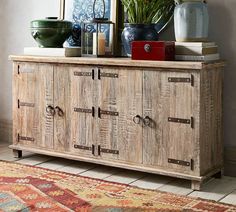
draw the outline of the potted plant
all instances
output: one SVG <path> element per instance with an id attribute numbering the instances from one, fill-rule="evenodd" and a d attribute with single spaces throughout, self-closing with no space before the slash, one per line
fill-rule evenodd
<path id="1" fill-rule="evenodd" d="M 122 33 L 122 42 L 124 46 L 125 53 L 129 56 L 131 56 L 131 45 L 132 41 L 143 40 L 158 40 L 158 35 L 161 30 L 165 27 L 172 17 L 175 6 L 175 0 L 121 0 L 124 7 L 125 14 L 127 15 L 128 23 L 125 23 L 123 32 Z"/>

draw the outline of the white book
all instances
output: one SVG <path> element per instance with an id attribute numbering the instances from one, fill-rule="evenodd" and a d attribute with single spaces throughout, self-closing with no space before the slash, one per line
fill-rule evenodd
<path id="1" fill-rule="evenodd" d="M 184 46 L 199 47 L 211 47 L 216 46 L 215 42 L 175 42 L 175 46 L 177 47 L 178 46 Z"/>
<path id="2" fill-rule="evenodd" d="M 201 55 L 216 54 L 218 53 L 218 46 L 207 47 L 191 46 L 176 46 L 175 50 L 175 54 L 178 55 L 199 55 L 199 56 Z"/>
<path id="3" fill-rule="evenodd" d="M 25 55 L 42 56 L 55 56 L 72 57 L 77 57 L 81 56 L 81 47 L 74 47 L 56 48 L 49 48 L 31 47 L 25 47 L 24 49 L 24 53 Z"/>
<path id="4" fill-rule="evenodd" d="M 175 60 L 184 61 L 201 61 L 205 62 L 206 61 L 210 61 L 219 60 L 220 58 L 219 54 L 218 53 L 216 54 L 212 54 L 199 56 L 191 55 L 175 55 Z"/>

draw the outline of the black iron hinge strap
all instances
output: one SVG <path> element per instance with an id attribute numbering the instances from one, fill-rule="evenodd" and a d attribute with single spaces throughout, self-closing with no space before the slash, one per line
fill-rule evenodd
<path id="1" fill-rule="evenodd" d="M 119 74 L 115 73 L 102 73 L 100 69 L 98 69 L 98 79 L 101 80 L 101 77 L 112 78 L 119 78 Z"/>
<path id="2" fill-rule="evenodd" d="M 191 83 L 191 86 L 194 86 L 194 77 L 192 74 L 190 78 L 176 77 L 170 77 L 168 78 L 168 82 L 175 83 Z"/>
<path id="3" fill-rule="evenodd" d="M 190 162 L 181 160 L 173 159 L 169 158 L 168 161 L 168 163 L 170 163 L 183 166 L 190 167 L 192 171 L 194 168 L 194 162 L 192 158 Z"/>
<path id="4" fill-rule="evenodd" d="M 93 72 L 74 72 L 74 76 L 83 77 L 92 77 L 93 81 L 94 79 L 95 73 L 93 68 L 92 71 Z"/>
<path id="5" fill-rule="evenodd" d="M 23 107 L 35 107 L 35 104 L 34 103 L 20 102 L 19 98 L 18 100 L 18 108 Z"/>
<path id="6" fill-rule="evenodd" d="M 80 145 L 74 145 L 74 148 L 77 149 L 83 150 L 92 151 L 92 147 Z"/>
<path id="7" fill-rule="evenodd" d="M 119 116 L 119 112 L 115 112 L 111 111 L 101 110 L 100 106 L 98 109 L 98 117 L 101 118 L 101 115 L 118 116 Z"/>
<path id="8" fill-rule="evenodd" d="M 176 123 L 187 124 L 191 125 L 191 128 L 194 128 L 194 118 L 192 117 L 189 119 L 184 119 L 178 118 L 168 117 L 168 122 L 172 122 Z"/>
<path id="9" fill-rule="evenodd" d="M 113 154 L 118 155 L 119 155 L 119 151 L 117 150 L 107 149 L 103 148 L 102 149 L 100 145 L 98 145 L 98 154 L 100 157 L 101 153 Z"/>
<path id="10" fill-rule="evenodd" d="M 21 137 L 19 133 L 18 135 L 18 142 L 22 140 L 23 141 L 29 141 L 34 142 L 35 140 L 35 139 L 31 137 L 22 136 Z"/>
<path id="11" fill-rule="evenodd" d="M 83 113 L 91 113 L 94 118 L 95 114 L 95 109 L 93 106 L 92 109 L 77 108 L 74 108 L 74 112 Z"/>

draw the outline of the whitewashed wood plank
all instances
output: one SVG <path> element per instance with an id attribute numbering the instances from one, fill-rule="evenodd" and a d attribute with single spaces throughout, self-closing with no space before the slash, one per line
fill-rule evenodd
<path id="1" fill-rule="evenodd" d="M 45 156 L 41 155 L 33 155 L 33 156 L 25 158 L 22 159 L 17 162 L 23 164 L 28 165 L 38 165 L 50 160 L 52 160 L 52 157 Z"/>
<path id="2" fill-rule="evenodd" d="M 104 179 L 110 176 L 119 171 L 120 170 L 115 168 L 103 166 L 99 166 L 95 168 L 87 171 L 80 174 L 82 176 L 90 177 L 98 179 Z"/>
<path id="3" fill-rule="evenodd" d="M 171 181 L 173 181 L 173 178 L 169 177 L 162 176 L 158 175 L 148 175 L 130 184 L 131 185 L 136 186 L 141 188 L 150 189 L 157 189 Z"/>
<path id="4" fill-rule="evenodd" d="M 58 171 L 60 171 L 73 174 L 79 174 L 87 171 L 91 169 L 93 169 L 97 166 L 95 164 L 80 162 L 77 162 L 73 163 L 69 165 L 58 169 Z"/>
<path id="5" fill-rule="evenodd" d="M 158 188 L 158 190 L 172 193 L 182 195 L 187 195 L 194 191 L 191 188 L 191 182 L 189 180 L 177 179 L 173 181 L 168 183 L 168 184 L 161 186 L 163 187 Z"/>
<path id="6" fill-rule="evenodd" d="M 209 63 L 209 64 L 201 62 L 178 61 L 138 61 L 120 58 L 95 58 L 91 57 L 87 58 L 83 57 L 78 58 L 68 57 L 54 57 L 32 56 L 24 56 L 26 55 L 20 56 L 12 55 L 11 54 L 10 59 L 15 62 L 36 62 L 65 64 L 73 64 L 86 65 L 90 64 L 91 65 L 97 66 L 97 64 L 101 64 L 111 66 L 115 66 L 113 65 L 124 67 L 139 67 L 143 69 L 148 67 L 153 68 L 153 67 L 160 68 L 168 69 L 166 70 L 173 68 L 177 70 L 175 71 L 181 71 L 184 69 L 202 69 L 203 67 L 207 69 L 214 67 L 219 67 L 224 66 L 225 63 L 221 61 L 214 63 Z"/>
<path id="7" fill-rule="evenodd" d="M 228 195 L 224 198 L 221 200 L 220 201 L 220 202 L 230 204 L 236 205 L 236 189 L 235 191 Z"/>
<path id="8" fill-rule="evenodd" d="M 72 161 L 64 159 L 60 159 L 62 158 L 58 159 L 54 159 L 50 161 L 48 161 L 44 163 L 37 165 L 37 167 L 40 167 L 49 169 L 53 170 L 57 170 L 63 167 L 67 166 L 72 163 Z"/>
<path id="9" fill-rule="evenodd" d="M 208 199 L 218 201 L 228 194 L 232 192 L 235 188 L 236 190 L 236 178 L 224 176 L 222 179 L 215 179 L 212 181 L 211 181 L 203 186 L 202 191 L 196 191 L 192 192 L 189 196 L 194 197 L 199 197 L 204 199 Z"/>
<path id="10" fill-rule="evenodd" d="M 146 177 L 146 174 L 141 172 L 130 171 L 126 170 L 124 170 L 120 171 L 120 172 L 113 175 L 109 177 L 105 178 L 105 180 L 113 182 L 121 183 L 126 184 L 130 184 L 135 181 L 139 180 L 139 179 L 144 177 L 145 175 Z"/>

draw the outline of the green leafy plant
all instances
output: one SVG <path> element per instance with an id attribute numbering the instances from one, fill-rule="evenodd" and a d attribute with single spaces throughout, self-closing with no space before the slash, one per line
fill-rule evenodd
<path id="1" fill-rule="evenodd" d="M 160 21 L 166 22 L 171 18 L 173 13 L 176 1 L 177 0 L 121 0 L 123 5 L 124 5 L 124 9 L 127 14 L 129 23 L 138 24 L 148 24 L 162 22 Z"/>

